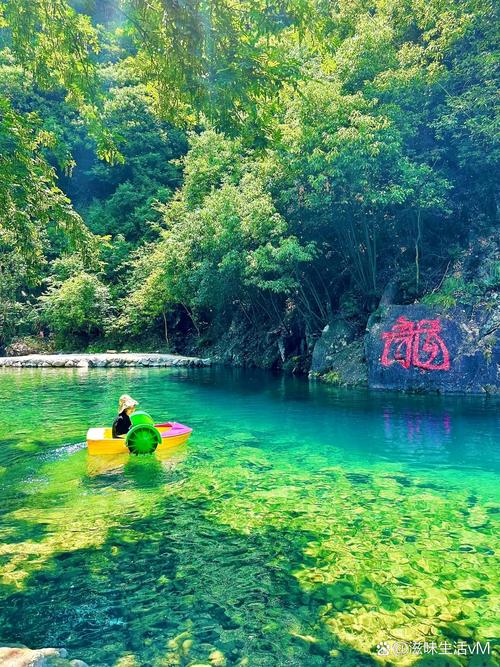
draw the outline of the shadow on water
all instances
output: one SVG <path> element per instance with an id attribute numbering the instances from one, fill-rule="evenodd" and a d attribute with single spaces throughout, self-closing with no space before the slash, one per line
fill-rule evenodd
<path id="1" fill-rule="evenodd" d="M 333 593 L 319 586 L 312 592 L 303 592 L 292 573 L 304 563 L 304 549 L 309 541 L 318 539 L 318 534 L 270 528 L 243 535 L 207 519 L 199 502 L 187 502 L 172 498 L 164 501 L 155 515 L 124 523 L 109 530 L 106 541 L 99 547 L 54 554 L 42 569 L 31 575 L 24 591 L 8 593 L 2 604 L 2 640 L 10 642 L 20 641 L 31 646 L 64 646 L 92 665 L 114 665 L 120 656 L 133 654 L 140 666 L 154 665 L 160 657 L 180 666 L 206 662 L 211 651 L 222 651 L 229 665 L 237 665 L 246 657 L 254 667 L 322 667 L 328 665 L 376 665 L 374 659 L 340 643 L 321 620 L 321 609 Z M 144 483 L 144 472 L 134 462 L 129 468 L 136 482 Z"/>
<path id="2" fill-rule="evenodd" d="M 500 397 L 493 395 L 437 394 L 406 393 L 391 391 L 370 390 L 366 387 L 354 388 L 343 388 L 309 380 L 303 376 L 290 375 L 266 370 L 232 367 L 223 367 L 215 365 L 204 369 L 182 369 L 176 378 L 180 382 L 197 387 L 205 387 L 216 392 L 239 396 L 265 395 L 266 401 L 278 402 L 289 401 L 312 402 L 316 405 L 332 405 L 348 397 L 350 410 L 379 414 L 382 406 L 408 415 L 429 416 L 436 414 L 441 415 L 447 411 L 481 419 L 484 415 L 484 407 L 495 411 L 500 404 Z"/>
<path id="3" fill-rule="evenodd" d="M 3 536 L 8 538 L 9 543 L 21 543 L 26 541 L 35 542 L 39 542 L 43 541 L 47 533 L 47 527 L 44 523 L 34 522 L 27 520 L 18 519 L 15 523 L 16 524 L 9 527 L 8 534 Z"/>
<path id="4" fill-rule="evenodd" d="M 123 471 L 126 482 L 130 483 L 138 489 L 150 489 L 159 488 L 164 482 L 164 471 L 161 464 L 156 458 L 154 454 L 139 456 L 129 456 Z"/>

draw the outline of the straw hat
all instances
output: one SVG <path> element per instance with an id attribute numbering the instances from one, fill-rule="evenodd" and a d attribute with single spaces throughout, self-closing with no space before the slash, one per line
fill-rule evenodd
<path id="1" fill-rule="evenodd" d="M 134 400 L 130 395 L 124 394 L 119 398 L 118 411 L 120 414 L 126 409 L 134 407 L 138 405 L 138 401 Z"/>

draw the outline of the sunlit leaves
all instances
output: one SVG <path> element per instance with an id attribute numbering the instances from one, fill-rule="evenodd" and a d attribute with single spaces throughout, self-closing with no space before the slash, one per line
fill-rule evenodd
<path id="1" fill-rule="evenodd" d="M 61 344 L 78 338 L 78 336 L 95 334 L 102 331 L 106 319 L 109 315 L 110 304 L 108 288 L 95 276 L 81 271 L 61 282 L 54 283 L 41 299 L 42 309 L 42 317 L 55 333 Z"/>
<path id="2" fill-rule="evenodd" d="M 52 135 L 40 129 L 35 116 L 17 114 L 6 99 L 0 97 L 0 241 L 4 247 L 14 249 L 22 255 L 30 258 L 30 269 L 35 275 L 43 259 L 43 247 L 47 227 L 52 224 L 62 230 L 69 241 L 86 253 L 92 253 L 92 238 L 86 229 L 80 217 L 72 208 L 69 201 L 62 191 L 57 187 L 54 169 L 48 165 L 43 154 L 43 148 L 50 146 L 54 139 Z"/>
<path id="3" fill-rule="evenodd" d="M 228 131 L 249 126 L 256 121 L 258 108 L 279 91 L 284 81 L 293 80 L 298 74 L 298 64 L 282 41 L 290 30 L 302 31 L 306 17 L 306 5 L 303 0 L 295 0 L 282 6 L 281 12 L 273 11 L 266 2 L 247 0 L 232 2 L 225 0 L 198 0 L 187 4 L 165 3 L 161 1 L 128 0 L 132 19 L 129 27 L 138 47 L 138 67 L 157 88 L 159 107 L 166 114 L 192 124 L 204 113 L 219 128 Z"/>
<path id="4" fill-rule="evenodd" d="M 498 72 L 495 41 L 495 8 L 490 0 L 338 0 L 286 0 L 275 5 L 265 0 L 194 0 L 178 3 L 156 0 L 123 0 L 119 8 L 120 25 L 95 27 L 103 11 L 80 3 L 76 12 L 63 0 L 0 2 L 6 42 L 12 50 L 5 71 L 12 96 L 24 99 L 24 83 L 16 77 L 21 67 L 38 85 L 78 109 L 67 123 L 65 114 L 43 114 L 31 146 L 40 158 L 48 151 L 70 173 L 74 160 L 52 136 L 72 135 L 112 163 L 120 149 L 127 163 L 114 168 L 94 162 L 86 171 L 81 206 L 93 231 L 119 238 L 115 246 L 107 245 L 108 276 L 114 296 L 132 292 L 122 306 L 128 313 L 116 320 L 138 333 L 145 321 L 166 329 L 167 312 L 177 324 L 188 316 L 198 335 L 217 320 L 231 321 L 251 304 L 243 315 L 248 326 L 281 330 L 285 319 L 304 341 L 306 330 L 323 328 L 332 311 L 344 308 L 347 293 L 368 312 L 375 306 L 385 284 L 397 273 L 404 285 L 403 299 L 415 299 L 439 282 L 456 249 L 474 228 L 486 227 L 496 216 L 495 168 L 498 158 L 496 99 Z M 192 130 L 188 157 L 172 161 L 186 149 L 166 121 Z M 130 244 L 147 243 L 132 257 Z M 83 118 L 88 126 L 84 133 L 78 126 Z M 23 217 L 15 223 L 23 235 Z"/>
<path id="5" fill-rule="evenodd" d="M 110 161 L 119 161 L 121 157 L 114 144 L 112 136 L 103 124 L 101 116 L 102 96 L 94 58 L 99 50 L 97 34 L 88 17 L 73 10 L 65 0 L 2 0 L 3 14 L 10 39 L 12 49 L 17 61 L 28 71 L 32 73 L 37 84 L 43 88 L 50 89 L 62 88 L 65 92 L 67 101 L 79 110 L 96 142 L 97 152 L 104 159 Z"/>
<path id="6" fill-rule="evenodd" d="M 134 326 L 134 320 L 161 313 L 177 306 L 184 306 L 193 317 L 199 314 L 211 318 L 210 312 L 230 314 L 236 303 L 252 304 L 255 290 L 289 295 L 297 284 L 299 267 L 312 259 L 312 244 L 306 248 L 294 237 L 290 236 L 286 221 L 277 211 L 258 173 L 246 170 L 240 143 L 209 130 L 199 136 L 191 135 L 192 148 L 183 160 L 185 175 L 184 187 L 177 197 L 165 208 L 165 231 L 159 243 L 147 248 L 148 257 L 138 253 L 134 275 L 134 290 L 128 302 L 134 304 L 128 315 L 130 326 Z"/>

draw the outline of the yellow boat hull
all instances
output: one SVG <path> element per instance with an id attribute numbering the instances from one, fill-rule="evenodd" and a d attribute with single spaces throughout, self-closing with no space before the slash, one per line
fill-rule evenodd
<path id="1" fill-rule="evenodd" d="M 130 453 L 126 445 L 125 438 L 112 438 L 112 428 L 95 427 L 88 430 L 86 438 L 87 446 L 89 455 L 95 455 L 99 456 L 126 453 Z M 192 429 L 181 424 L 173 423 L 171 424 L 163 424 L 155 426 L 160 433 L 161 437 L 161 442 L 158 446 L 156 451 L 162 451 L 185 443 L 191 435 Z"/>

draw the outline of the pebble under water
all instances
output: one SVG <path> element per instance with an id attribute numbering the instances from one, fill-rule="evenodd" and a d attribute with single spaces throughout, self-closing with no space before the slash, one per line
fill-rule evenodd
<path id="1" fill-rule="evenodd" d="M 95 666 L 138 667 L 196 666 L 305 667 L 376 665 L 495 665 L 494 641 L 498 636 L 499 471 L 500 401 L 496 397 L 415 396 L 337 389 L 271 373 L 225 369 L 5 369 L 0 371 L 0 644 L 19 642 L 31 647 L 64 646 L 72 656 Z M 128 392 L 157 420 L 174 419 L 195 428 L 189 443 L 160 456 L 88 457 L 84 441 L 87 427 L 111 424 L 118 396 Z M 377 647 L 383 642 L 435 642 L 437 646 L 491 642 L 492 655 L 381 656 Z"/>

